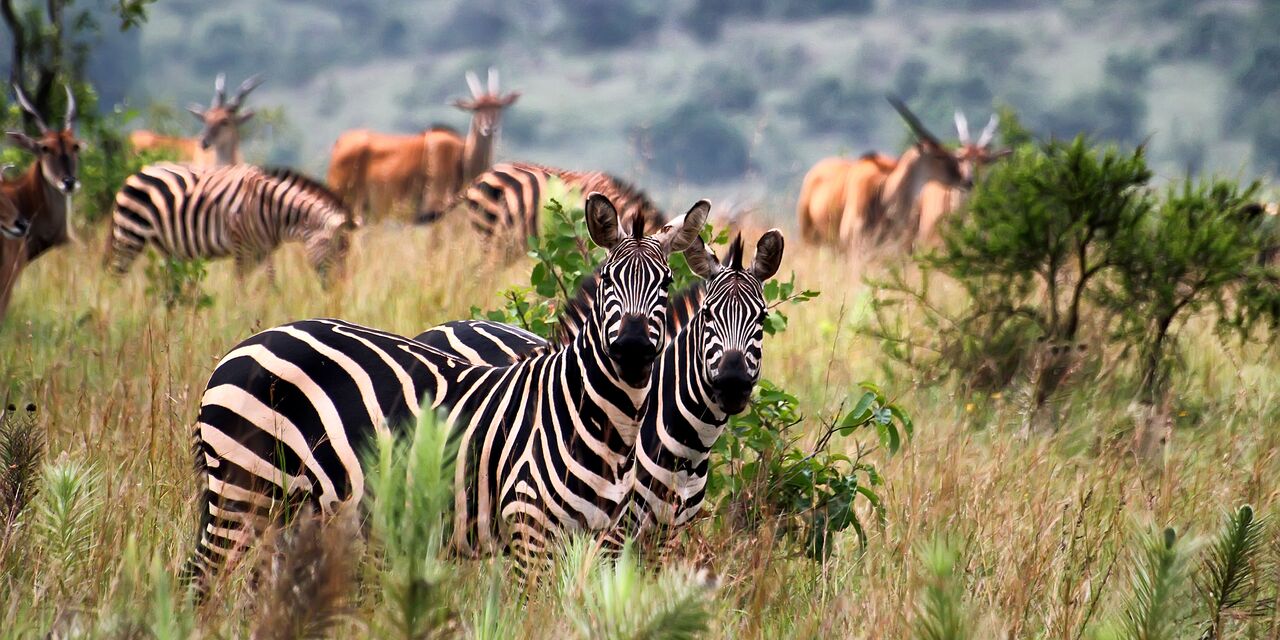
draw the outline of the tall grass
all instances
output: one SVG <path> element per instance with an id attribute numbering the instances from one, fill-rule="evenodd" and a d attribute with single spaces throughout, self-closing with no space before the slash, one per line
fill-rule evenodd
<path id="1" fill-rule="evenodd" d="M 714 590 L 696 589 L 708 615 L 701 638 L 831 637 L 912 638 L 931 581 L 919 551 L 946 534 L 959 556 L 952 577 L 973 638 L 1093 638 L 1128 603 L 1141 538 L 1133 536 L 1134 523 L 1169 523 L 1188 541 L 1215 540 L 1225 525 L 1221 514 L 1247 502 L 1264 525 L 1249 619 L 1239 618 L 1246 606 L 1224 609 L 1226 638 L 1243 628 L 1265 638 L 1276 626 L 1277 571 L 1276 480 L 1280 473 L 1280 352 L 1257 345 L 1224 346 L 1202 320 L 1187 328 L 1184 368 L 1171 393 L 1168 434 L 1161 455 L 1139 460 L 1128 450 L 1136 419 L 1127 410 L 1130 399 L 1082 368 L 1066 397 L 1055 403 L 1055 429 L 1024 432 L 1025 404 L 1019 397 L 966 392 L 958 385 L 915 386 L 907 373 L 893 370 L 884 392 L 913 416 L 916 437 L 890 458 L 873 433 L 832 440 L 832 451 L 874 462 L 882 478 L 882 517 L 864 512 L 865 548 L 851 531 L 832 536 L 830 557 L 820 563 L 801 557 L 768 518 L 749 530 L 708 521 L 677 537 L 671 558 L 705 563 L 720 583 Z M 141 268 L 117 284 L 99 271 L 100 234 L 82 232 L 87 250 L 56 251 L 25 271 L 0 334 L 0 387 L 20 408 L 29 401 L 41 407 L 21 433 L 47 441 L 47 453 L 38 456 L 32 493 L 0 573 L 0 638 L 41 636 L 51 630 L 109 636 L 104 620 L 117 619 L 157 636 L 249 637 L 260 627 L 274 576 L 305 575 L 314 569 L 289 570 L 285 540 L 263 548 L 225 580 L 209 603 L 195 611 L 172 579 L 195 540 L 195 484 L 189 448 L 191 425 L 206 379 L 219 357 L 256 330 L 303 317 L 336 316 L 404 334 L 502 304 L 495 291 L 527 279 L 528 263 L 495 267 L 459 218 L 430 229 L 377 225 L 358 238 L 349 283 L 323 292 L 295 246 L 278 259 L 279 290 L 271 290 L 260 273 L 239 284 L 228 262 L 210 262 L 202 288 L 215 300 L 211 308 L 166 307 L 150 294 Z M 851 284 L 842 257 L 794 242 L 782 269 L 794 269 L 800 286 L 823 291 L 822 297 L 789 310 L 789 331 L 765 339 L 764 376 L 796 394 L 801 414 L 823 420 L 855 406 L 863 379 L 887 380 L 878 345 L 854 330 L 868 318 L 867 288 Z M 576 617 L 594 609 L 580 592 L 561 593 L 559 580 L 543 580 L 517 590 L 509 563 L 421 555 L 420 574 L 441 585 L 426 601 L 449 612 L 439 631 L 462 636 L 564 638 L 578 635 Z M 368 535 L 356 535 L 354 578 L 326 632 L 335 637 L 381 637 L 384 623 L 403 619 L 385 588 L 386 549 L 370 515 Z M 40 527 L 50 487 L 44 465 L 93 471 L 92 500 L 80 511 L 89 537 L 70 560 Z M 1209 543 L 1190 546 L 1177 604 L 1190 614 L 1176 637 L 1198 636 L 1211 616 L 1198 588 Z M 628 566 L 600 564 L 590 602 L 606 603 L 599 591 Z M 646 567 L 626 579 L 650 586 L 664 574 Z M 1112 366 L 1116 354 L 1100 353 L 1101 367 Z M 822 434 L 801 434 L 804 445 Z"/>

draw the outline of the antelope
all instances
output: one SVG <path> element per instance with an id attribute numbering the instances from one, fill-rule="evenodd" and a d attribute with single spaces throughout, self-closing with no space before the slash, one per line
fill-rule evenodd
<path id="1" fill-rule="evenodd" d="M 938 225 L 943 217 L 959 209 L 967 196 L 967 191 L 959 187 L 946 185 L 938 181 L 930 181 L 924 187 L 917 201 L 913 218 L 916 222 L 916 231 L 912 248 L 918 249 L 936 246 L 939 240 Z M 997 113 L 992 115 L 976 142 L 971 141 L 967 119 L 958 109 L 955 113 L 955 123 L 960 144 L 955 153 L 962 175 L 972 183 L 981 168 L 1011 154 L 1013 149 L 992 150 L 992 145 L 999 121 Z"/>
<path id="2" fill-rule="evenodd" d="M 466 139 L 450 128 L 437 126 L 415 135 L 390 135 L 363 129 L 344 132 L 333 145 L 327 180 L 329 186 L 347 201 L 353 210 L 365 209 L 369 213 L 387 211 L 396 201 L 413 201 L 416 210 L 415 221 L 420 223 L 433 222 L 454 206 L 464 187 L 492 165 L 502 112 L 519 98 L 519 91 L 501 95 L 497 70 L 490 68 L 487 92 L 474 72 L 467 72 L 466 79 L 472 97 L 453 101 L 453 106 L 473 114 Z"/>
<path id="3" fill-rule="evenodd" d="M 907 124 L 915 138 L 915 143 L 898 159 L 891 171 L 850 171 L 845 188 L 845 205 L 840 224 L 840 238 L 842 245 L 850 249 L 871 248 L 896 243 L 909 244 L 914 239 L 913 208 L 924 186 L 931 181 L 950 187 L 970 188 L 971 176 L 965 175 L 955 154 L 939 141 L 901 101 L 890 96 L 889 101 Z"/>
<path id="4" fill-rule="evenodd" d="M 216 76 L 214 96 L 208 108 L 192 103 L 186 109 L 202 122 L 202 129 L 198 138 L 189 138 L 166 136 L 145 130 L 138 130 L 129 134 L 129 142 L 135 151 L 152 150 L 164 150 L 173 152 L 178 156 L 177 160 L 198 167 L 210 167 L 225 166 L 243 163 L 240 151 L 240 128 L 255 115 L 252 109 L 241 111 L 246 96 L 262 83 L 261 75 L 255 75 L 243 81 L 232 98 L 227 101 L 225 87 L 225 73 Z"/>
<path id="5" fill-rule="evenodd" d="M 37 160 L 14 181 L 0 180 L 0 246 L 0 319 L 4 314 L 13 288 L 19 275 L 26 265 L 50 249 L 70 242 L 72 238 L 69 226 L 72 194 L 80 187 L 77 178 L 78 155 L 84 144 L 76 138 L 73 128 L 77 113 L 74 95 L 67 86 L 67 106 L 62 130 L 50 129 L 19 87 L 15 83 L 14 88 L 19 106 L 31 116 L 39 130 L 39 137 L 31 137 L 22 132 L 10 131 L 5 134 L 11 143 L 34 154 Z"/>
<path id="6" fill-rule="evenodd" d="M 857 159 L 838 157 L 827 158 L 815 164 L 805 176 L 797 207 L 797 215 L 803 239 L 807 242 L 815 244 L 835 244 L 839 237 L 840 227 L 846 199 L 846 186 L 851 182 L 860 182 L 868 176 L 893 171 L 898 159 L 875 152 L 869 152 Z"/>

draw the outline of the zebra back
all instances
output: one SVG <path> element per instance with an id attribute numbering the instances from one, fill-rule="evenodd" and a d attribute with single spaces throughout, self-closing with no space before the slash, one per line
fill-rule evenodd
<path id="1" fill-rule="evenodd" d="M 501 163 L 492 167 L 477 177 L 467 189 L 464 197 L 472 226 L 482 235 L 501 237 L 522 243 L 526 237 L 539 235 L 542 210 L 546 203 L 549 177 L 558 178 L 567 186 L 584 194 L 594 191 L 602 193 L 615 203 L 625 227 L 630 228 L 632 219 L 639 217 L 646 233 L 654 233 L 666 223 L 666 217 L 643 191 L 622 180 L 602 172 L 578 172 L 526 163 Z"/>

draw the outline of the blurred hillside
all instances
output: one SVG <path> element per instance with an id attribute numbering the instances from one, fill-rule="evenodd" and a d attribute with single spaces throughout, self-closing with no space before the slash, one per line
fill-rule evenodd
<path id="1" fill-rule="evenodd" d="M 517 0 L 444 0 L 420 2 L 164 0 L 152 6 L 149 23 L 109 47 L 113 60 L 99 60 L 90 71 L 145 114 L 139 123 L 191 134 L 195 125 L 179 108 L 191 101 L 208 102 L 214 74 L 225 70 L 232 86 L 250 73 L 263 72 L 268 81 L 249 101 L 260 110 L 271 107 L 248 157 L 252 160 L 294 164 L 321 174 L 335 136 L 354 126 L 409 133 L 441 121 L 463 130 L 467 117 L 446 104 L 466 91 L 463 71 L 495 65 L 506 87 L 524 92 L 505 120 L 499 156 L 574 168 L 604 168 L 636 180 L 673 208 L 693 193 L 732 194 L 736 201 L 762 201 L 787 218 L 803 172 L 821 156 L 878 149 L 899 152 L 906 137 L 883 95 L 901 94 L 943 138 L 953 138 L 952 109 L 964 109 L 976 133 L 996 105 L 1010 105 L 1038 135 L 1070 136 L 1080 131 L 1131 144 L 1149 137 L 1153 164 L 1165 178 L 1206 171 L 1244 178 L 1275 175 L 1280 159 L 1280 9 L 1246 1 L 1135 0 L 1131 2 L 1003 0 Z"/>

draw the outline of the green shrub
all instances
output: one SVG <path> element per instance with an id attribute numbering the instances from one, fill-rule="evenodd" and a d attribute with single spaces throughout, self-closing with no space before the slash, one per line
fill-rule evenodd
<path id="1" fill-rule="evenodd" d="M 202 309 L 210 307 L 215 303 L 213 297 L 205 292 L 202 285 L 208 274 L 206 260 L 200 259 L 189 260 L 159 255 L 155 252 L 148 252 L 148 263 L 145 269 L 145 273 L 148 283 L 146 293 L 162 302 L 166 308 L 187 307 Z"/>

